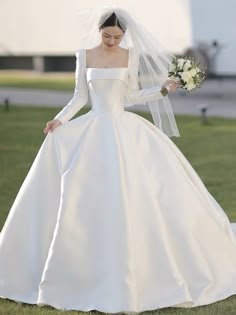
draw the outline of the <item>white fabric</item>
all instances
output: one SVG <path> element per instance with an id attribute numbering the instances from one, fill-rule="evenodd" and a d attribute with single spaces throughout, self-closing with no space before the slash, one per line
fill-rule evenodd
<path id="1" fill-rule="evenodd" d="M 86 70 L 87 72 L 86 63 L 86 50 L 81 48 L 76 53 L 75 87 L 74 96 L 70 101 L 53 119 L 58 119 L 63 123 L 71 119 L 88 101 L 88 96 L 89 96 L 86 78 Z M 149 88 L 145 88 L 140 90 L 138 88 L 138 84 L 135 89 L 130 79 L 129 67 L 126 72 L 125 82 L 127 86 L 123 104 L 123 107 L 127 108 L 135 104 L 138 105 L 143 103 L 143 102 L 155 100 L 164 98 L 160 92 L 161 86 L 162 85 Z M 105 74 L 110 73 L 106 71 L 109 71 L 112 75 L 113 68 L 106 68 Z M 132 50 L 130 49 L 129 53 L 132 53 Z"/>
<path id="2" fill-rule="evenodd" d="M 85 30 L 85 37 L 79 42 L 79 46 L 85 49 L 89 49 L 101 43 L 101 36 L 99 28 L 114 12 L 121 26 L 125 32 L 121 42 L 120 46 L 130 51 L 129 58 L 129 62 L 128 66 L 130 79 L 130 89 L 134 91 L 138 89 L 139 85 L 142 89 L 159 87 L 168 79 L 168 67 L 175 56 L 162 44 L 156 36 L 154 37 L 151 30 L 147 30 L 139 18 L 132 13 L 115 5 L 109 6 L 99 6 L 99 8 L 95 7 L 83 10 L 78 13 L 78 19 L 80 22 L 80 31 Z M 170 137 L 174 136 L 179 137 L 180 135 L 176 122 L 171 104 L 168 95 L 164 96 L 160 94 L 158 98 L 147 99 L 143 101 L 143 105 L 147 105 L 150 110 L 154 124 L 158 128 Z M 126 102 L 123 106 L 126 107 Z"/>
<path id="3" fill-rule="evenodd" d="M 80 78 L 84 90 L 57 116 L 64 122 L 45 138 L 13 204 L 0 235 L 0 296 L 27 303 L 42 305 L 48 304 L 58 309 L 87 311 L 96 309 L 102 312 L 119 313 L 134 313 L 166 307 L 193 307 L 213 303 L 236 293 L 236 249 L 235 224 L 231 224 L 222 208 L 208 191 L 191 165 L 169 137 L 147 120 L 134 113 L 125 111 L 123 106 L 128 84 L 128 70 L 124 68 L 101 69 L 91 68 L 84 71 Z M 92 109 L 85 114 L 66 122 L 84 103 L 88 93 L 92 102 Z"/>

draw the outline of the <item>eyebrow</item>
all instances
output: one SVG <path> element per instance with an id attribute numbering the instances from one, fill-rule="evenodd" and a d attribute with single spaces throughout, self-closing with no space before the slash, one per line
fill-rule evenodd
<path id="1" fill-rule="evenodd" d="M 112 34 L 109 34 L 105 32 L 103 33 L 110 36 Z M 121 36 L 121 34 L 117 35 L 113 35 L 116 36 Z"/>

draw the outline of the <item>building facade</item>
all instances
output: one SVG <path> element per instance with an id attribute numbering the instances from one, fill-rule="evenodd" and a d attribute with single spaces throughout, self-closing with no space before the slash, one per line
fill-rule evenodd
<path id="1" fill-rule="evenodd" d="M 20 0 L 0 0 L 0 26 L 1 30 L 0 39 L 0 69 L 33 69 L 37 71 L 74 71 L 75 65 L 75 52 L 79 47 L 80 40 L 85 35 L 79 26 L 78 10 L 98 5 L 96 0 L 49 0 Z M 188 51 L 194 51 L 195 55 L 216 74 L 223 75 L 236 75 L 236 62 L 234 57 L 236 52 L 236 45 L 233 14 L 236 10 L 236 0 L 227 0 L 227 5 L 220 0 L 171 0 L 167 1 L 159 0 L 148 0 L 144 1 L 136 0 L 120 0 L 115 3 L 133 12 L 159 39 L 166 47 L 176 54 L 184 54 Z M 106 1 L 100 1 L 99 5 L 108 5 Z"/>

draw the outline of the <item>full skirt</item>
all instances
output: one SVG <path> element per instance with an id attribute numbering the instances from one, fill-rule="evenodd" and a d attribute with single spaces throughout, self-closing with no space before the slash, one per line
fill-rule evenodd
<path id="1" fill-rule="evenodd" d="M 117 313 L 121 312 L 134 313 L 166 307 L 193 307 L 209 304 L 236 294 L 236 250 L 235 223 L 230 223 L 226 214 L 207 189 L 191 165 L 175 144 L 149 121 L 134 113 L 126 111 L 116 114 L 108 113 L 97 115 L 91 111 L 62 125 L 46 136 L 14 201 L 0 235 L 0 297 L 32 304 L 43 305 L 50 305 L 58 309 L 87 311 L 95 309 L 102 312 Z"/>

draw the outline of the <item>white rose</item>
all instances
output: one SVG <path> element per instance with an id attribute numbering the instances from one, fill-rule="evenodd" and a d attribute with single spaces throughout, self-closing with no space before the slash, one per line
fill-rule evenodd
<path id="1" fill-rule="evenodd" d="M 188 71 L 184 72 L 183 73 L 182 71 L 181 76 L 183 80 L 183 81 L 188 82 L 190 80 L 192 80 L 192 76 L 190 72 Z"/>

